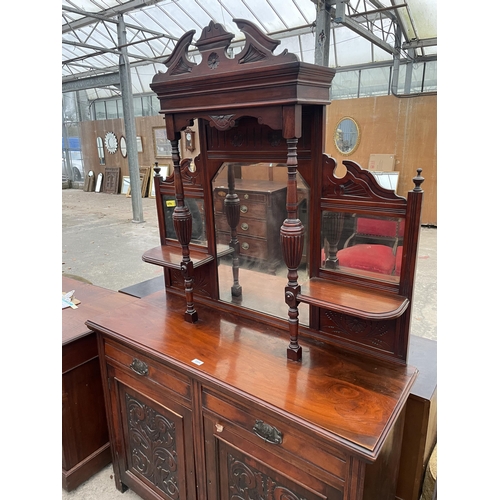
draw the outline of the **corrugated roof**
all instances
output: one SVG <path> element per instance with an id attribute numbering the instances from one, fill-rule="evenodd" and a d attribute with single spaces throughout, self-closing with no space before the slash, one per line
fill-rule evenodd
<path id="1" fill-rule="evenodd" d="M 87 90 L 91 99 L 111 95 L 108 79 L 117 74 L 120 54 L 120 45 L 118 39 L 118 17 L 122 14 L 125 25 L 128 57 L 130 62 L 134 94 L 150 92 L 149 84 L 154 74 L 165 69 L 163 62 L 171 53 L 178 38 L 190 30 L 196 30 L 195 40 L 210 20 L 224 25 L 227 30 L 235 34 L 235 50 L 244 37 L 233 22 L 235 18 L 248 19 L 268 35 L 282 41 L 277 51 L 285 49 L 297 54 L 302 61 L 314 62 L 315 46 L 315 26 L 318 8 L 317 0 L 121 0 L 62 0 L 62 84 L 91 77 L 95 78 L 95 87 Z M 332 5 L 332 15 L 329 66 L 342 69 L 354 65 L 369 65 L 393 59 L 395 55 L 416 60 L 437 55 L 436 0 L 407 0 L 398 4 L 393 0 L 376 0 L 352 1 L 328 0 Z M 400 44 L 398 40 L 398 26 L 402 31 Z M 192 55 L 196 60 L 196 51 L 194 46 Z"/>

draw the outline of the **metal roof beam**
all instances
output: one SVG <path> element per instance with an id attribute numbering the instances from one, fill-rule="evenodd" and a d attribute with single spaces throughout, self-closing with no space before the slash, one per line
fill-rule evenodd
<path id="1" fill-rule="evenodd" d="M 62 93 L 66 92 L 90 89 L 98 87 L 115 86 L 120 87 L 120 77 L 118 72 L 110 74 L 102 75 L 92 77 L 76 79 L 71 81 L 65 82 L 62 83 Z"/>
<path id="2" fill-rule="evenodd" d="M 87 26 L 94 23 L 96 18 L 117 23 L 119 22 L 111 18 L 117 16 L 120 14 L 126 13 L 151 5 L 161 2 L 162 0 L 131 0 L 121 5 L 117 5 L 108 9 L 102 10 L 97 14 L 63 6 L 62 9 L 71 12 L 84 16 L 80 19 L 74 21 L 68 24 L 62 26 L 62 33 L 70 32 L 69 31 Z"/>
<path id="3" fill-rule="evenodd" d="M 61 10 L 85 16 L 84 18 L 62 25 L 62 34 L 70 32 L 92 24 L 97 20 L 99 21 L 108 22 L 118 25 L 118 21 L 104 15 L 100 14 L 83 11 L 81 10 L 63 6 Z M 125 27 L 135 30 L 150 34 L 158 37 L 162 37 L 177 41 L 178 37 L 173 37 L 161 32 L 156 31 L 136 25 L 125 23 Z M 89 22 L 82 23 L 85 18 Z"/>
<path id="4" fill-rule="evenodd" d="M 334 22 L 341 24 L 347 27 L 351 30 L 387 52 L 391 54 L 395 54 L 395 49 L 388 43 L 378 37 L 372 32 L 351 18 L 347 16 L 345 11 L 346 3 L 345 5 L 346 0 L 336 0 L 335 5 L 335 11 L 332 17 Z"/>
<path id="5" fill-rule="evenodd" d="M 406 50 L 407 49 L 413 49 L 429 47 L 437 46 L 437 37 L 427 39 L 419 40 L 413 40 L 409 42 L 406 42 L 402 44 L 402 49 Z"/>

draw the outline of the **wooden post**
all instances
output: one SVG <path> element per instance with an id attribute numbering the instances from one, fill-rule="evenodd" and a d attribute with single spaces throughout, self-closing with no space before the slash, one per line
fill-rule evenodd
<path id="1" fill-rule="evenodd" d="M 175 232 L 178 240 L 182 248 L 182 260 L 180 264 L 181 272 L 184 278 L 186 300 L 187 308 L 185 314 L 185 320 L 192 323 L 196 322 L 198 318 L 197 312 L 194 307 L 193 288 L 194 279 L 193 274 L 193 264 L 190 257 L 189 244 L 191 240 L 192 230 L 192 216 L 189 209 L 185 204 L 184 199 L 184 192 L 181 173 L 179 149 L 178 148 L 180 133 L 175 133 L 175 139 L 171 141 L 172 147 L 172 157 L 174 169 L 174 181 L 176 204 L 172 217 Z"/>
<path id="2" fill-rule="evenodd" d="M 287 187 L 287 218 L 283 223 L 280 230 L 280 235 L 283 257 L 288 269 L 287 277 L 288 283 L 285 289 L 285 301 L 289 308 L 288 314 L 289 318 L 290 343 L 287 350 L 287 358 L 296 361 L 300 360 L 302 356 L 302 349 L 298 342 L 298 306 L 297 295 L 300 291 L 300 286 L 298 283 L 298 268 L 301 262 L 304 242 L 305 229 L 301 221 L 298 217 L 297 172 L 297 138 L 287 139 L 288 150 L 287 159 L 288 176 Z"/>
<path id="3" fill-rule="evenodd" d="M 237 228 L 240 218 L 240 201 L 238 195 L 235 191 L 234 168 L 234 164 L 229 164 L 228 169 L 228 192 L 225 198 L 224 203 L 227 221 L 230 227 L 231 238 L 228 246 L 233 249 L 232 261 L 233 283 L 231 290 L 232 297 L 240 297 L 242 294 L 242 288 L 239 282 L 239 270 L 240 246 L 237 235 Z"/>

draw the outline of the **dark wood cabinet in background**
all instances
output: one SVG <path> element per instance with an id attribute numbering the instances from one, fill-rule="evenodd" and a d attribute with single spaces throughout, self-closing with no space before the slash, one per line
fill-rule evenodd
<path id="1" fill-rule="evenodd" d="M 66 293 L 75 290 L 75 298 L 81 302 L 76 309 L 67 308 L 62 310 L 62 487 L 70 492 L 100 470 L 111 461 L 109 440 L 96 338 L 96 334 L 86 327 L 85 322 L 89 317 L 135 301 L 131 297 L 62 276 L 62 291 Z"/>
<path id="2" fill-rule="evenodd" d="M 270 273 L 274 273 L 282 259 L 279 234 L 280 227 L 286 217 L 286 183 L 280 183 L 262 180 L 235 180 L 235 191 L 240 201 L 240 209 L 239 223 L 237 227 L 237 233 L 240 246 L 240 255 L 244 258 L 249 258 L 264 266 Z M 214 191 L 214 203 L 216 236 L 218 245 L 228 245 L 231 238 L 231 233 L 225 212 L 224 201 L 228 193 L 227 186 L 215 186 Z"/>

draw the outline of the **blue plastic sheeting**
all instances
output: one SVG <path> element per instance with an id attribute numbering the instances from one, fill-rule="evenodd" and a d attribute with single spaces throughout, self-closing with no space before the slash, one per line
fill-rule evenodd
<path id="1" fill-rule="evenodd" d="M 69 150 L 81 150 L 80 139 L 79 137 L 69 137 L 68 140 Z M 65 141 L 63 136 L 62 141 L 62 148 L 64 151 L 65 147 Z"/>

